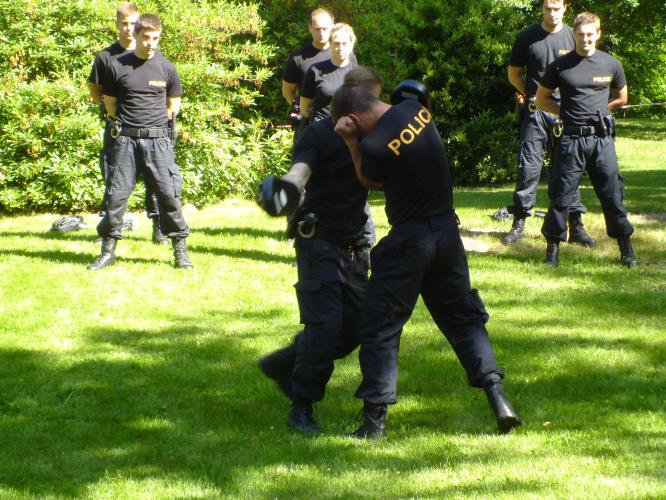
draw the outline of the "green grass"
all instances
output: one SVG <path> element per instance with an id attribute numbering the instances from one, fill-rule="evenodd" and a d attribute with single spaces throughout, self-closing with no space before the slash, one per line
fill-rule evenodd
<path id="1" fill-rule="evenodd" d="M 57 214 L 0 219 L 0 498 L 331 498 L 434 498 L 666 498 L 666 256 L 666 122 L 622 121 L 617 147 L 627 186 L 626 205 L 636 229 L 634 243 L 641 266 L 630 270 L 619 266 L 617 245 L 606 237 L 598 202 L 589 184 L 583 186 L 583 199 L 591 212 L 583 220 L 600 245 L 592 250 L 562 245 L 561 266 L 552 270 L 541 265 L 545 244 L 539 234 L 540 218 L 529 219 L 526 240 L 507 249 L 499 241 L 511 223 L 493 221 L 488 215 L 510 202 L 512 187 L 456 190 L 456 203 L 465 233 L 473 284 L 480 290 L 491 316 L 488 326 L 500 363 L 507 373 L 506 388 L 526 424 L 509 436 L 498 435 L 483 394 L 466 386 L 464 373 L 420 302 L 403 335 L 400 357 L 399 403 L 389 410 L 389 439 L 379 443 L 356 442 L 342 434 L 354 428 L 360 403 L 351 396 L 360 378 L 355 354 L 339 363 L 317 415 L 327 434 L 314 440 L 292 434 L 284 428 L 288 403 L 256 367 L 257 357 L 288 342 L 299 327 L 294 284 L 293 249 L 281 237 L 285 222 L 263 216 L 252 202 L 233 200 L 199 211 L 185 211 L 193 232 L 189 242 L 194 271 L 173 270 L 169 248 L 151 245 L 148 221 L 137 213 L 138 227 L 119 243 L 117 265 L 96 273 L 84 268 L 98 253 L 92 213 L 86 216 L 90 229 L 60 236 L 47 231 Z M 371 202 L 382 235 L 387 229 L 381 197 Z M 539 208 L 547 208 L 545 185 L 539 192 Z"/>

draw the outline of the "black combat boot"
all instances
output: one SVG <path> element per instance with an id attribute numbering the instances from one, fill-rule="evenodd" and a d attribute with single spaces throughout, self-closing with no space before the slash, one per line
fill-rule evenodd
<path id="1" fill-rule="evenodd" d="M 496 417 L 498 428 L 501 433 L 507 433 L 523 423 L 511 405 L 507 400 L 504 391 L 503 386 L 501 382 L 493 382 L 484 387 L 484 389 L 491 407 Z"/>
<path id="2" fill-rule="evenodd" d="M 95 262 L 87 267 L 88 270 L 98 270 L 110 265 L 112 265 L 115 261 L 115 250 L 117 243 L 116 239 L 107 237 L 103 237 L 101 245 L 101 252 Z"/>
<path id="3" fill-rule="evenodd" d="M 288 350 L 293 349 L 289 347 L 284 349 L 276 351 L 266 356 L 259 359 L 258 365 L 263 374 L 274 381 L 285 395 L 292 400 L 291 387 L 292 389 L 292 377 L 294 366 L 294 358 L 288 355 Z"/>
<path id="4" fill-rule="evenodd" d="M 288 427 L 298 432 L 305 434 L 317 434 L 322 432 L 313 415 L 313 403 L 309 400 L 298 399 L 292 403 L 292 405 L 288 415 L 287 424 Z"/>
<path id="5" fill-rule="evenodd" d="M 386 437 L 386 425 L 387 405 L 375 405 L 365 402 L 362 412 L 363 420 L 363 424 L 348 436 L 360 439 L 380 439 Z"/>
<path id="6" fill-rule="evenodd" d="M 152 242 L 156 244 L 164 244 L 162 245 L 168 244 L 168 239 L 161 231 L 158 217 L 152 217 Z"/>
<path id="7" fill-rule="evenodd" d="M 511 230 L 503 240 L 504 245 L 510 245 L 523 238 L 523 234 L 525 223 L 525 216 L 514 216 Z"/>
<path id="8" fill-rule="evenodd" d="M 546 257 L 544 261 L 544 264 L 555 267 L 559 265 L 559 241 L 554 241 L 548 240 L 547 243 Z"/>
<path id="9" fill-rule="evenodd" d="M 596 245 L 596 241 L 587 233 L 583 225 L 581 212 L 569 213 L 569 232 L 568 243 L 576 243 L 588 247 L 592 247 Z"/>
<path id="10" fill-rule="evenodd" d="M 620 259 L 621 263 L 627 267 L 635 267 L 638 263 L 637 259 L 634 253 L 632 245 L 630 240 L 630 236 L 626 236 L 618 239 L 618 243 L 620 250 L 621 254 Z"/>
<path id="11" fill-rule="evenodd" d="M 173 238 L 172 243 L 174 254 L 174 266 L 178 268 L 189 269 L 194 267 L 187 254 L 186 238 Z"/>

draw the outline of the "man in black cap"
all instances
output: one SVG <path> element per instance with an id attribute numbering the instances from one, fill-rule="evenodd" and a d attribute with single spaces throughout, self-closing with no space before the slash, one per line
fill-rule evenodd
<path id="1" fill-rule="evenodd" d="M 98 234 L 102 237 L 101 256 L 87 268 L 96 271 L 115 262 L 115 251 L 117 240 L 121 239 L 122 219 L 128 199 L 140 174 L 157 196 L 162 233 L 171 238 L 174 250 L 175 266 L 181 268 L 193 268 L 186 251 L 186 238 L 189 234 L 189 229 L 183 217 L 180 200 L 182 181 L 178 167 L 175 162 L 172 139 L 175 131 L 169 126 L 169 121 L 178 113 L 182 91 L 180 80 L 174 66 L 157 51 L 162 29 L 161 23 L 155 15 L 145 14 L 140 16 L 135 26 L 136 50 L 112 60 L 106 73 L 103 88 L 104 104 L 110 120 L 110 136 L 113 141 L 113 153 L 106 184 L 105 197 L 107 201 L 103 217 L 97 227 Z"/>
<path id="2" fill-rule="evenodd" d="M 538 85 L 548 65 L 557 58 L 575 49 L 575 42 L 572 29 L 563 23 L 563 17 L 566 11 L 567 0 L 543 0 L 542 6 L 543 14 L 542 22 L 529 28 L 518 35 L 513 47 L 508 68 L 508 79 L 518 92 L 524 108 L 520 132 L 520 147 L 517 160 L 518 166 L 516 185 L 513 197 L 513 206 L 508 207 L 508 211 L 514 216 L 511 230 L 503 241 L 507 246 L 523 238 L 525 223 L 536 203 L 537 188 L 546 152 L 552 149 L 552 126 L 557 116 L 535 107 L 534 101 Z M 581 201 L 579 189 L 577 187 L 569 213 L 569 242 L 593 247 L 596 242 L 585 231 L 582 221 L 582 215 L 586 210 Z M 560 98 L 557 90 L 553 94 L 554 99 Z"/>
<path id="3" fill-rule="evenodd" d="M 112 143 L 109 133 L 109 123 L 102 99 L 102 89 L 106 72 L 111 60 L 127 53 L 135 49 L 134 27 L 140 15 L 137 6 L 133 3 L 123 3 L 117 7 L 115 24 L 118 34 L 118 41 L 98 53 L 92 67 L 88 82 L 89 91 L 93 101 L 100 105 L 100 114 L 105 122 L 102 151 L 100 155 L 100 166 L 103 177 L 106 181 L 112 151 L 111 150 Z M 152 221 L 152 239 L 154 243 L 165 244 L 169 241 L 161 232 L 159 224 L 159 215 L 156 196 L 146 183 L 145 205 L 148 218 Z M 102 199 L 102 213 L 105 209 L 106 198 Z"/>
<path id="4" fill-rule="evenodd" d="M 614 144 L 615 126 L 611 112 L 620 108 L 627 103 L 627 83 L 621 63 L 608 54 L 596 49 L 596 43 L 601 34 L 599 17 L 588 12 L 577 15 L 574 25 L 576 50 L 555 60 L 547 69 L 539 86 L 536 97 L 537 106 L 559 117 L 560 121 L 556 126 L 556 135 L 560 135 L 555 150 L 552 175 L 549 187 L 550 206 L 541 230 L 547 241 L 546 264 L 556 266 L 559 262 L 559 243 L 566 239 L 568 214 L 583 172 L 586 168 L 604 213 L 608 237 L 617 239 L 620 250 L 620 260 L 626 267 L 634 267 L 637 263 L 630 240 L 634 230 L 628 219 L 623 202 L 624 194 L 624 183 L 620 174 Z M 557 102 L 551 98 L 556 88 L 559 88 L 561 101 Z"/>
<path id="5" fill-rule="evenodd" d="M 398 348 L 403 327 L 411 315 L 420 295 L 438 327 L 445 335 L 466 371 L 470 386 L 484 388 L 496 416 L 500 431 L 507 432 L 522 423 L 504 396 L 502 381 L 504 374 L 497 364 L 485 326 L 488 316 L 478 292 L 471 287 L 467 262 L 453 206 L 451 176 L 443 143 L 430 112 L 416 100 L 408 99 L 391 107 L 363 88 L 343 85 L 333 97 L 332 111 L 338 133 L 344 138 L 353 159 L 357 177 L 363 186 L 385 190 L 386 211 L 391 230 L 372 251 L 372 269 L 360 329 L 361 342 L 360 361 L 363 380 L 355 395 L 364 400 L 363 424 L 351 435 L 358 438 L 377 438 L 385 436 L 387 405 L 396 403 Z"/>

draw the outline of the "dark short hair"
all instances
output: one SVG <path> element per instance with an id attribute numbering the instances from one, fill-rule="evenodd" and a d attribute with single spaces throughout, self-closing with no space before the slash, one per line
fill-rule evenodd
<path id="1" fill-rule="evenodd" d="M 371 90 L 376 87 L 383 88 L 383 82 L 381 78 L 372 68 L 364 66 L 358 66 L 345 75 L 344 84 L 355 86 L 363 86 Z"/>
<path id="2" fill-rule="evenodd" d="M 135 3 L 126 2 L 121 4 L 117 7 L 116 14 L 116 19 L 120 19 L 128 17 L 139 12 L 139 10 Z"/>
<path id="3" fill-rule="evenodd" d="M 139 34 L 142 30 L 155 31 L 162 32 L 162 25 L 158 17 L 152 14 L 142 14 L 135 25 L 134 30 L 135 34 Z"/>
<path id="4" fill-rule="evenodd" d="M 337 122 L 340 117 L 348 115 L 351 113 L 361 113 L 370 111 L 375 103 L 379 101 L 378 97 L 373 94 L 371 90 L 363 86 L 344 84 L 336 91 L 332 99 L 331 106 L 331 113 L 333 121 Z"/>

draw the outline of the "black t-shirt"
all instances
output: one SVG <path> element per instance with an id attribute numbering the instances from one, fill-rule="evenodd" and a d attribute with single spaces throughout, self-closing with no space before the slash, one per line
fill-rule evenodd
<path id="1" fill-rule="evenodd" d="M 450 212 L 453 208 L 453 197 L 450 170 L 442 139 L 429 112 L 415 100 L 406 100 L 393 106 L 380 118 L 375 127 L 360 143 L 362 158 L 362 174 L 371 181 L 383 183 L 386 199 L 386 214 L 391 225 L 410 219 L 425 217 Z"/>
<path id="2" fill-rule="evenodd" d="M 301 96 L 307 98 L 312 99 L 310 116 L 312 122 L 330 116 L 330 103 L 333 96 L 339 87 L 343 85 L 345 76 L 348 73 L 358 65 L 352 59 L 346 66 L 342 67 L 336 66 L 329 60 L 311 65 L 305 77 L 301 91 Z"/>
<path id="3" fill-rule="evenodd" d="M 166 102 L 167 97 L 177 97 L 182 96 L 183 92 L 178 74 L 172 63 L 165 58 L 158 52 L 151 58 L 146 60 L 138 58 L 133 51 L 125 55 L 120 56 L 112 60 L 106 73 L 103 88 L 103 94 L 118 98 L 116 116 L 120 122 L 130 127 L 143 128 L 157 128 L 166 127 L 168 120 Z"/>
<path id="4" fill-rule="evenodd" d="M 297 51 L 292 53 L 286 63 L 283 75 L 283 80 L 289 83 L 297 84 L 300 92 L 306 73 L 312 64 L 328 60 L 332 57 L 330 47 L 322 50 L 318 49 L 310 42 Z M 352 52 L 350 59 L 355 65 L 357 62 L 355 56 Z"/>
<path id="5" fill-rule="evenodd" d="M 535 96 L 538 85 L 541 81 L 548 65 L 552 63 L 555 59 L 575 50 L 575 39 L 572 28 L 565 25 L 559 32 L 551 33 L 543 29 L 539 23 L 523 31 L 516 38 L 511 54 L 509 66 L 526 67 L 526 87 L 525 92 L 528 97 Z M 559 94 L 555 93 L 554 98 L 558 98 Z"/>
<path id="6" fill-rule="evenodd" d="M 615 58 L 604 52 L 596 50 L 593 55 L 586 57 L 581 56 L 575 51 L 557 59 L 548 67 L 541 83 L 545 88 L 551 89 L 559 87 L 561 96 L 560 111 L 560 117 L 566 126 L 586 126 L 598 121 L 597 109 L 601 112 L 602 116 L 609 114 L 608 103 L 610 95 L 610 89 L 622 89 L 627 83 L 621 63 Z"/>
<path id="7" fill-rule="evenodd" d="M 305 196 L 301 209 L 305 213 L 314 213 L 318 216 L 320 225 L 353 238 L 361 232 L 367 218 L 364 209 L 369 191 L 360 185 L 356 177 L 353 162 L 347 146 L 334 129 L 334 125 L 330 117 L 309 125 L 305 128 L 302 135 L 296 144 L 293 155 L 293 163 L 302 162 L 308 164 L 312 173 L 305 187 Z"/>
<path id="8" fill-rule="evenodd" d="M 90 73 L 88 82 L 102 86 L 104 83 L 105 74 L 109 64 L 112 59 L 130 51 L 122 47 L 118 41 L 102 50 L 97 54 Z"/>
<path id="9" fill-rule="evenodd" d="M 330 47 L 326 49 L 322 50 L 315 48 L 312 43 L 309 43 L 297 51 L 291 54 L 286 64 L 283 76 L 283 80 L 289 83 L 297 84 L 299 89 L 302 85 L 303 80 L 307 71 L 312 64 L 330 59 L 331 55 Z"/>

